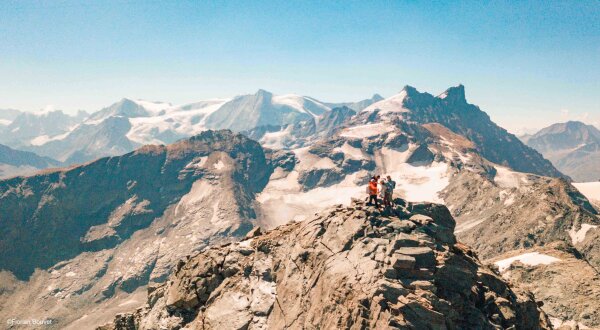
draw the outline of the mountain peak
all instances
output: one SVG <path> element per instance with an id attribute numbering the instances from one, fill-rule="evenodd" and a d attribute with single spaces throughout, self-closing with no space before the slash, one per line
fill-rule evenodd
<path id="1" fill-rule="evenodd" d="M 594 126 L 586 124 L 580 121 L 569 121 L 561 123 L 556 123 L 542 129 L 533 136 L 536 137 L 543 136 L 549 134 L 571 133 L 578 132 L 583 132 L 587 131 L 596 136 L 600 135 L 600 131 L 597 130 Z"/>
<path id="2" fill-rule="evenodd" d="M 381 94 L 375 93 L 371 98 L 372 101 L 376 102 L 380 101 L 384 99 L 385 98 L 380 95 Z"/>
<path id="3" fill-rule="evenodd" d="M 263 89 L 260 89 L 253 95 L 258 96 L 271 96 L 274 95 L 270 92 Z"/>
<path id="4" fill-rule="evenodd" d="M 565 124 L 567 128 L 574 128 L 576 129 L 581 128 L 585 128 L 590 126 L 580 121 L 567 121 Z"/>
<path id="5" fill-rule="evenodd" d="M 402 92 L 406 93 L 407 96 L 415 95 L 416 94 L 420 94 L 416 88 L 412 86 L 408 85 L 405 85 L 401 91 L 402 94 Z"/>
<path id="6" fill-rule="evenodd" d="M 443 99 L 449 102 L 466 103 L 465 90 L 464 85 L 460 84 L 458 86 L 450 87 L 443 93 L 437 98 Z"/>

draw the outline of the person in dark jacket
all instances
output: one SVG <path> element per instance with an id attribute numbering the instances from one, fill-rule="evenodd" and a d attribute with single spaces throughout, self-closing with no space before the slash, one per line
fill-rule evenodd
<path id="1" fill-rule="evenodd" d="M 391 176 L 388 175 L 385 183 L 386 187 L 384 199 L 384 205 L 389 206 L 391 206 L 393 202 L 393 190 L 395 189 L 396 183 L 396 182 L 392 180 Z"/>

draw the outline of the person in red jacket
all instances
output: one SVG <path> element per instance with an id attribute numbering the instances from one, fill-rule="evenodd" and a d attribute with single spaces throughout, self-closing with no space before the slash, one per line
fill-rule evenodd
<path id="1" fill-rule="evenodd" d="M 378 194 L 378 184 L 377 179 L 376 177 L 372 177 L 368 184 L 368 186 L 369 200 L 368 205 L 373 205 L 373 200 L 376 207 L 379 207 L 377 196 Z"/>

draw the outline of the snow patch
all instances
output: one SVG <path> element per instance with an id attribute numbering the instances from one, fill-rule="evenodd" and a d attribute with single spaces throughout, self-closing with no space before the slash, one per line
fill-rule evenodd
<path id="1" fill-rule="evenodd" d="M 599 201 L 600 201 L 600 182 L 587 182 L 585 183 L 573 183 L 573 187 L 574 185 L 584 196 L 590 200 Z"/>
<path id="2" fill-rule="evenodd" d="M 494 182 L 498 184 L 500 187 L 509 188 L 520 188 L 523 184 L 527 184 L 528 182 L 526 174 L 521 173 L 513 171 L 505 167 L 499 166 L 494 166 L 497 172 L 494 178 Z"/>
<path id="3" fill-rule="evenodd" d="M 299 171 L 292 171 L 285 177 L 270 181 L 265 189 L 257 196 L 257 200 L 262 206 L 265 217 L 265 226 L 271 228 L 281 224 L 287 223 L 290 218 L 299 221 L 321 209 L 337 204 L 343 204 L 347 205 L 351 202 L 351 198 L 359 198 L 364 197 L 364 187 L 356 185 L 354 182 L 360 173 L 359 172 L 346 176 L 342 182 L 328 187 L 320 187 L 307 191 L 302 191 L 302 187 L 298 182 Z"/>
<path id="4" fill-rule="evenodd" d="M 306 113 L 314 117 L 318 116 L 309 109 L 306 105 L 307 102 L 309 102 L 314 106 L 322 113 L 330 110 L 330 108 L 320 103 L 302 96 L 297 95 L 293 94 L 285 94 L 287 95 L 272 96 L 272 103 L 277 104 L 284 105 L 292 108 L 302 113 Z"/>
<path id="5" fill-rule="evenodd" d="M 51 137 L 47 135 L 44 135 L 38 136 L 30 140 L 30 144 L 34 146 L 40 146 L 52 141 L 61 140 L 65 138 L 70 134 L 71 130 L 62 134 Z"/>
<path id="6" fill-rule="evenodd" d="M 494 264 L 498 266 L 500 272 L 503 272 L 509 268 L 512 263 L 519 261 L 524 264 L 530 266 L 536 266 L 541 264 L 546 265 L 553 263 L 561 261 L 560 259 L 547 255 L 536 252 L 530 252 L 532 253 L 527 253 L 516 256 L 498 261 L 497 260 Z"/>
<path id="7" fill-rule="evenodd" d="M 355 126 L 343 129 L 340 135 L 341 137 L 354 138 L 365 138 L 373 136 L 381 135 L 395 130 L 395 127 L 389 124 L 385 123 L 377 123 L 373 124 L 370 124 Z"/>
<path id="8" fill-rule="evenodd" d="M 568 233 L 572 240 L 572 243 L 575 244 L 582 242 L 585 240 L 586 235 L 590 229 L 595 229 L 599 227 L 596 225 L 586 224 L 582 224 L 579 230 L 575 230 L 575 227 L 571 228 Z"/>
<path id="9" fill-rule="evenodd" d="M 274 132 L 268 132 L 261 138 L 260 143 L 265 147 L 273 149 L 284 149 L 284 142 L 291 139 L 290 129 L 286 129 Z"/>
<path id="10" fill-rule="evenodd" d="M 403 163 L 398 166 L 400 170 L 388 173 L 397 183 L 395 191 L 402 197 L 409 201 L 418 202 L 431 202 L 443 204 L 444 200 L 438 194 L 449 185 L 448 165 L 444 163 L 435 162 L 428 166 L 413 166 L 409 164 Z"/>
<path id="11" fill-rule="evenodd" d="M 217 170 L 222 170 L 225 166 L 225 165 L 222 160 L 219 160 L 217 163 L 213 164 L 213 167 Z"/>
<path id="12" fill-rule="evenodd" d="M 309 152 L 309 147 L 305 147 L 292 150 L 293 151 L 298 162 L 296 168 L 297 170 L 320 169 L 328 169 L 336 167 L 335 163 L 328 157 L 324 157 L 322 158 Z"/>
<path id="13" fill-rule="evenodd" d="M 164 102 L 155 102 L 138 99 L 133 101 L 148 111 L 155 114 L 173 107 L 170 103 Z"/>
<path id="14" fill-rule="evenodd" d="M 332 150 L 335 152 L 342 152 L 347 158 L 356 159 L 358 160 L 365 159 L 365 155 L 361 149 L 352 146 L 346 142 L 341 146 L 343 147 L 337 147 Z"/>

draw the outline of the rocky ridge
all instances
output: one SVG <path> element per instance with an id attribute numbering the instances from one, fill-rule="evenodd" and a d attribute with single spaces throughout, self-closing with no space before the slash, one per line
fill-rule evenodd
<path id="1" fill-rule="evenodd" d="M 140 304 L 139 297 L 149 283 L 163 282 L 181 257 L 215 243 L 233 240 L 244 236 L 256 223 L 254 195 L 265 185 L 271 172 L 260 144 L 229 131 L 208 131 L 169 146 L 147 146 L 123 156 L 106 158 L 84 165 L 66 169 L 58 169 L 28 177 L 0 181 L 0 225 L 5 229 L 0 234 L 0 268 L 7 271 L 0 272 L 0 318 L 27 318 L 33 315 L 43 315 L 54 320 L 51 329 L 74 329 L 91 328 L 108 321 L 107 317 Z"/>
<path id="2" fill-rule="evenodd" d="M 532 294 L 508 284 L 490 269 L 481 264 L 471 249 L 455 240 L 453 233 L 455 222 L 445 206 L 428 203 L 409 203 L 396 198 L 396 208 L 381 212 L 358 201 L 347 207 L 338 206 L 320 213 L 307 221 L 284 225 L 263 234 L 257 229 L 241 242 L 210 248 L 182 260 L 165 283 L 148 289 L 148 303 L 133 313 L 118 314 L 113 322 L 97 329 L 281 329 L 322 328 L 455 329 L 459 328 L 496 329 L 550 329 L 549 320 L 539 309 Z"/>

